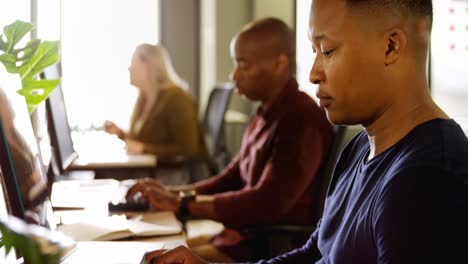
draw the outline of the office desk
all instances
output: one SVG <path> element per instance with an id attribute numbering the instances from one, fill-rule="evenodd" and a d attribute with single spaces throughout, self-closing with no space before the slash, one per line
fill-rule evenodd
<path id="1" fill-rule="evenodd" d="M 157 242 L 81 242 L 77 243 L 75 251 L 71 252 L 70 256 L 66 257 L 60 264 L 73 264 L 96 263 L 111 263 L 139 264 L 145 252 L 161 249 L 171 249 L 179 245 L 177 243 L 170 244 L 163 241 Z M 185 243 L 181 243 L 182 246 Z"/>
<path id="2" fill-rule="evenodd" d="M 62 258 L 59 264 L 74 264 L 95 263 L 118 264 L 141 264 L 141 260 L 146 252 L 162 249 L 171 249 L 181 245 L 185 245 L 185 243 L 178 244 L 169 242 L 160 241 L 158 242 L 78 242 L 75 247 Z M 18 259 L 7 259 L 1 264 L 24 264 L 23 258 Z"/>
<path id="3" fill-rule="evenodd" d="M 143 235 L 173 235 L 182 232 L 181 225 L 172 212 L 157 212 L 153 211 L 141 212 L 109 212 L 108 207 L 108 202 L 119 202 L 125 199 L 125 195 L 128 187 L 132 185 L 134 181 L 130 181 L 120 182 L 113 179 L 107 179 L 105 180 L 69 181 L 54 182 L 52 190 L 52 204 L 55 209 L 54 211 L 55 223 L 69 225 L 61 228 L 61 229 L 76 239 L 81 240 L 93 240 L 109 232 L 114 233 L 120 230 L 129 229 Z M 114 215 L 122 217 L 109 217 Z M 139 222 L 134 219 L 139 217 Z M 111 238 L 100 238 L 103 239 L 113 239 Z M 150 224 L 156 224 L 156 226 Z"/>
<path id="4" fill-rule="evenodd" d="M 149 177 L 153 175 L 157 164 L 157 160 L 156 156 L 148 154 L 143 154 L 133 155 L 126 152 L 125 142 L 113 135 L 108 134 L 103 131 L 89 131 L 84 133 L 80 132 L 72 132 L 73 146 L 78 156 L 72 163 L 69 168 L 70 171 L 77 170 L 91 170 L 95 172 L 95 178 L 112 178 L 121 179 Z"/>
<path id="5" fill-rule="evenodd" d="M 155 155 L 149 155 L 145 154 L 141 155 L 130 155 L 119 151 L 119 152 L 110 154 L 107 152 L 97 152 L 96 154 L 90 155 L 79 156 L 71 165 L 70 169 L 75 170 L 84 170 L 107 169 L 111 168 L 122 169 L 151 169 L 155 168 L 157 163 Z"/>
<path id="6" fill-rule="evenodd" d="M 187 246 L 184 233 L 176 235 L 139 238 L 134 238 L 130 240 L 122 241 L 83 241 L 77 242 L 76 252 L 74 252 L 61 263 L 73 264 L 92 263 L 118 263 L 139 264 L 145 252 L 162 249 L 171 249 L 181 245 Z"/>

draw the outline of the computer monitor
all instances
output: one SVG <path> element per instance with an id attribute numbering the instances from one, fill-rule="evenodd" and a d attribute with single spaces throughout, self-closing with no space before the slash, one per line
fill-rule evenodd
<path id="1" fill-rule="evenodd" d="M 12 215 L 26 220 L 27 212 L 36 212 L 42 219 L 42 206 L 48 195 L 47 182 L 47 178 L 45 174 L 41 156 L 39 152 L 37 139 L 34 135 L 29 114 L 27 108 L 25 98 L 17 93 L 16 90 L 6 87 L 0 87 L 0 165 Z"/>
<path id="2" fill-rule="evenodd" d="M 74 148 L 69 124 L 64 100 L 64 96 L 60 83 L 49 96 L 46 102 L 46 108 L 48 127 L 49 129 L 50 141 L 52 148 L 52 152 L 61 174 L 65 174 L 65 172 L 70 165 L 78 156 L 78 155 Z M 42 78 L 47 79 L 56 79 L 60 78 L 60 62 L 45 69 L 42 75 Z"/>
<path id="3" fill-rule="evenodd" d="M 48 128 L 46 110 L 46 105 L 45 101 L 37 105 L 33 112 L 30 113 L 32 122 L 33 130 L 36 137 L 38 141 L 39 146 L 39 150 L 42 158 L 43 164 L 46 172 L 52 169 L 50 168 L 52 161 L 52 153 L 49 133 Z"/>

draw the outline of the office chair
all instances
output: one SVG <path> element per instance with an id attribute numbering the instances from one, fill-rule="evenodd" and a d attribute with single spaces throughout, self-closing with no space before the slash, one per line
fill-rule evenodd
<path id="1" fill-rule="evenodd" d="M 312 233 L 315 229 L 315 225 L 293 225 L 281 224 L 279 225 L 253 226 L 243 228 L 241 232 L 244 236 L 252 238 L 247 242 L 249 247 L 254 256 L 252 256 L 255 260 L 266 259 L 280 255 L 303 245 L 309 238 Z M 360 130 L 350 128 L 343 126 L 334 126 L 333 131 L 333 140 L 329 154 L 322 166 L 319 172 L 319 176 L 321 179 L 319 198 L 319 204 L 315 212 L 312 212 L 316 223 L 321 217 L 328 188 L 334 168 L 336 162 L 342 150 L 352 137 L 357 134 Z"/>
<path id="2" fill-rule="evenodd" d="M 225 114 L 227 110 L 234 87 L 234 83 L 227 82 L 223 83 L 217 84 L 210 93 L 203 119 L 203 128 L 205 135 L 205 140 L 209 156 L 209 164 L 210 170 L 213 175 L 229 163 L 230 159 L 230 154 L 226 146 L 224 128 L 225 130 Z"/>
<path id="3" fill-rule="evenodd" d="M 184 157 L 180 156 L 172 160 L 158 160 L 158 168 L 188 169 L 189 178 L 187 182 L 192 183 L 207 178 L 218 173 L 220 169 L 224 167 L 230 160 L 230 154 L 225 143 L 224 124 L 224 117 L 228 107 L 234 86 L 233 83 L 228 82 L 217 84 L 210 93 L 201 124 L 204 132 L 204 138 L 206 143 L 208 155 L 200 156 Z"/>

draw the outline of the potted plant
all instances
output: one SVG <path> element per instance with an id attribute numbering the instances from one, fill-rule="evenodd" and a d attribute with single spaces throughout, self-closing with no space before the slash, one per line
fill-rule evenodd
<path id="1" fill-rule="evenodd" d="M 15 89 L 20 95 L 24 96 L 28 106 L 28 110 L 32 112 L 38 104 L 45 100 L 57 85 L 59 84 L 60 80 L 40 80 L 38 76 L 45 68 L 58 62 L 59 58 L 59 41 L 42 41 L 38 39 L 33 39 L 29 41 L 22 47 L 18 47 L 22 40 L 33 28 L 32 24 L 18 20 L 13 23 L 4 27 L 3 32 L 0 36 L 0 61 L 4 67 L 0 66 L 0 80 L 2 89 Z M 29 225 L 22 221 L 13 217 L 4 219 L 0 219 L 0 247 L 5 247 L 7 253 L 13 248 L 21 254 L 27 263 L 31 264 L 54 263 L 58 263 L 65 250 L 71 246 L 73 241 L 70 239 L 41 227 L 37 226 Z"/>
<path id="2" fill-rule="evenodd" d="M 21 40 L 34 28 L 31 23 L 18 20 L 3 28 L 3 33 L 0 37 L 0 61 L 4 66 L 8 73 L 18 75 L 21 82 L 21 87 L 17 92 L 25 97 L 29 111 L 32 112 L 38 104 L 45 100 L 57 85 L 59 84 L 60 80 L 40 80 L 38 76 L 45 68 L 58 62 L 59 58 L 59 41 L 42 41 L 39 39 L 32 39 L 26 43 L 24 47 L 17 47 Z"/>
<path id="3" fill-rule="evenodd" d="M 61 257 L 74 247 L 75 243 L 71 238 L 67 237 L 61 233 L 51 231 L 43 227 L 34 225 L 27 224 L 23 221 L 10 215 L 8 218 L 0 219 L 0 247 L 4 247 L 7 254 L 14 248 L 16 251 L 20 252 L 23 257 L 25 263 L 30 264 L 59 264 Z"/>

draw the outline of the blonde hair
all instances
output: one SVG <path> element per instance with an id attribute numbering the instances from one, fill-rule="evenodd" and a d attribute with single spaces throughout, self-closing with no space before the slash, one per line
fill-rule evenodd
<path id="1" fill-rule="evenodd" d="M 160 84 L 162 89 L 172 86 L 176 86 L 184 89 L 188 89 L 188 83 L 180 77 L 175 70 L 168 52 L 163 46 L 159 44 L 155 45 L 145 43 L 140 45 L 136 49 L 136 55 L 144 62 L 150 62 L 153 68 L 153 73 L 156 81 Z"/>

